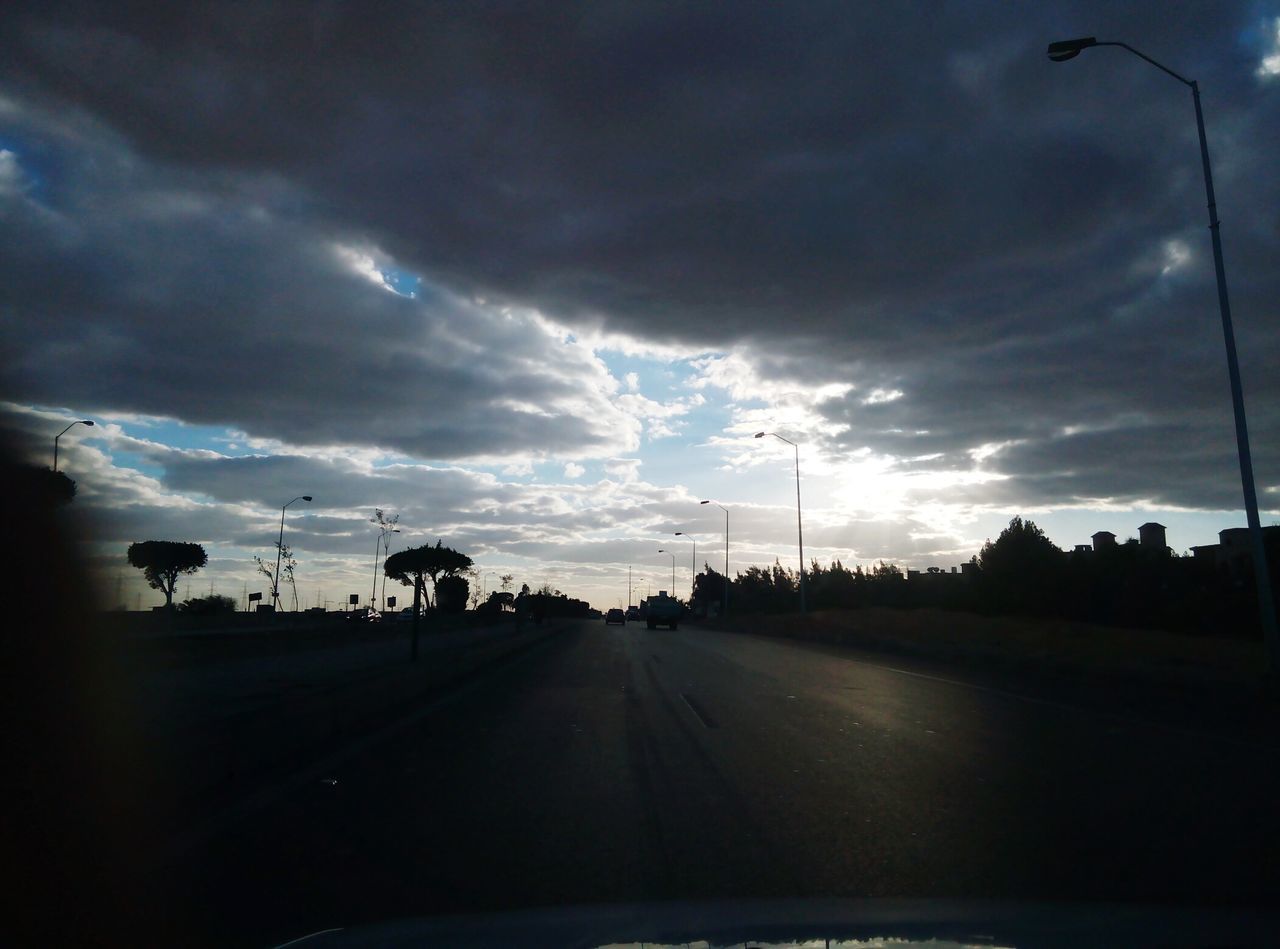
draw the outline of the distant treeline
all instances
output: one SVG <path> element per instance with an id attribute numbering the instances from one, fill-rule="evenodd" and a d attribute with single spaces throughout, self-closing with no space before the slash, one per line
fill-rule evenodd
<path id="1" fill-rule="evenodd" d="M 805 575 L 807 608 L 811 610 L 876 606 L 908 608 L 925 606 L 985 613 L 1057 617 L 1099 624 L 1231 636 L 1260 636 L 1260 626 L 1252 566 L 1248 558 L 1221 559 L 1174 555 L 1166 548 L 1153 549 L 1132 541 L 1097 550 L 1062 551 L 1033 523 L 1016 516 L 996 540 L 988 543 L 960 572 L 903 572 L 898 566 L 882 562 L 869 569 L 845 567 L 838 559 L 825 568 L 814 560 Z M 730 614 L 792 612 L 799 607 L 799 573 L 776 563 L 770 568 L 752 567 L 735 575 L 729 589 Z M 716 610 L 723 599 L 724 576 L 707 566 L 696 579 L 692 608 L 699 613 Z M 1280 587 L 1280 530 L 1270 529 L 1266 534 L 1272 589 Z"/>

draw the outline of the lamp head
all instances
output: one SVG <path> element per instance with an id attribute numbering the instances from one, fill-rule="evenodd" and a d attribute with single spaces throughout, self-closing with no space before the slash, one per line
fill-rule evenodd
<path id="1" fill-rule="evenodd" d="M 313 500 L 312 496 L 302 496 L 302 500 L 307 501 L 305 502 L 310 502 Z"/>
<path id="2" fill-rule="evenodd" d="M 755 438 L 760 438 L 764 437 L 767 433 L 765 432 L 759 432 L 754 435 Z"/>
<path id="3" fill-rule="evenodd" d="M 81 423 L 87 426 L 91 427 L 95 425 L 95 422 L 92 420 L 81 420 Z"/>
<path id="4" fill-rule="evenodd" d="M 1047 55 L 1053 62 L 1064 62 L 1077 56 L 1083 49 L 1097 45 L 1096 37 L 1083 37 L 1075 39 L 1053 42 L 1047 47 Z"/>

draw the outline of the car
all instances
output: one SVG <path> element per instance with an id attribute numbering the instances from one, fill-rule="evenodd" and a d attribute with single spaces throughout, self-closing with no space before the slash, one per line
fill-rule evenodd
<path id="1" fill-rule="evenodd" d="M 627 620 L 640 620 L 642 617 L 638 606 L 629 606 L 625 615 Z"/>
<path id="2" fill-rule="evenodd" d="M 605 614 L 605 625 L 616 623 L 622 625 L 626 625 L 626 616 L 621 608 L 612 608 Z"/>
<path id="3" fill-rule="evenodd" d="M 373 608 L 358 608 L 347 613 L 345 618 L 347 622 L 360 623 L 376 623 L 381 621 L 382 615 L 379 611 Z"/>

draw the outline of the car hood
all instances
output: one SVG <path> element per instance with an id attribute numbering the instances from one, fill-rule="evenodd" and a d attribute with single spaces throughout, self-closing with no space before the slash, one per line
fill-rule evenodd
<path id="1" fill-rule="evenodd" d="M 794 900 L 691 902 L 578 907 L 483 915 L 401 920 L 373 925 L 320 931 L 283 944 L 302 949 L 329 947 L 491 947 L 504 946 L 615 949 L 644 945 L 648 949 L 698 944 L 709 947 L 873 947 L 1023 947 L 1262 946 L 1275 945 L 1280 931 L 1280 912 L 1258 909 L 1091 903 L 1022 903 L 919 900 Z"/>

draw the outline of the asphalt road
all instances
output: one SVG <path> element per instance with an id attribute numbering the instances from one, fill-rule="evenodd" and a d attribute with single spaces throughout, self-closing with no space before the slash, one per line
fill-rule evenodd
<path id="1" fill-rule="evenodd" d="M 677 632 L 597 624 L 576 623 L 274 789 L 191 846 L 156 878 L 154 900 L 194 930 L 239 944 L 264 944 L 324 928 L 406 916 L 610 901 L 841 896 L 1151 901 L 1272 905 L 1280 898 L 1280 815 L 1275 804 L 1280 753 L 1275 745 L 1092 708 L 920 671 L 897 661 L 776 640 L 683 628 Z"/>

